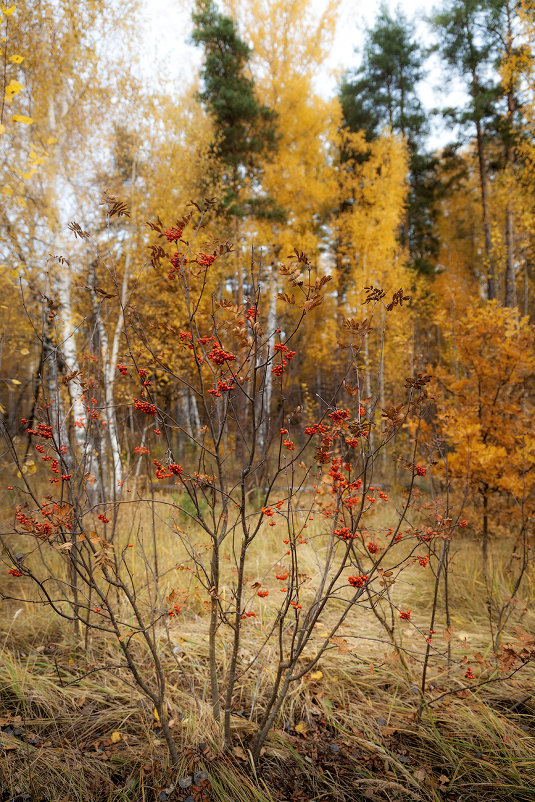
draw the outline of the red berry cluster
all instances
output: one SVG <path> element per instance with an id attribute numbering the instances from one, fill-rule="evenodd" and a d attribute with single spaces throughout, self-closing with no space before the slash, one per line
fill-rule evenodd
<path id="1" fill-rule="evenodd" d="M 276 353 L 280 354 L 281 358 L 281 362 L 272 368 L 272 373 L 278 376 L 282 376 L 285 371 L 286 366 L 288 361 L 294 358 L 297 352 L 289 350 L 286 345 L 282 343 L 278 343 L 273 347 Z"/>
<path id="2" fill-rule="evenodd" d="M 124 376 L 126 376 L 128 373 L 128 369 L 126 365 L 122 364 L 118 364 L 117 366 L 117 370 Z"/>
<path id="3" fill-rule="evenodd" d="M 356 576 L 352 576 L 348 577 L 348 583 L 356 588 L 361 588 L 368 579 L 370 575 L 366 574 Z"/>
<path id="4" fill-rule="evenodd" d="M 151 387 L 152 382 L 148 380 L 148 370 L 144 368 L 140 368 L 138 372 L 139 376 L 143 383 L 143 386 L 147 387 Z"/>
<path id="5" fill-rule="evenodd" d="M 134 398 L 135 409 L 151 415 L 157 415 L 157 410 L 154 404 L 141 400 Z"/>
<path id="6" fill-rule="evenodd" d="M 216 254 L 210 254 L 200 253 L 197 258 L 197 262 L 200 266 L 204 267 L 208 267 L 212 265 L 216 258 Z"/>
<path id="7" fill-rule="evenodd" d="M 173 228 L 163 231 L 166 237 L 169 242 L 175 242 L 182 238 L 183 229 L 176 227 L 171 227 Z"/>
<path id="8" fill-rule="evenodd" d="M 222 365 L 226 362 L 232 361 L 236 359 L 236 356 L 224 350 L 220 344 L 215 341 L 211 350 L 208 354 L 208 358 L 213 364 L 218 365 Z"/>
<path id="9" fill-rule="evenodd" d="M 168 278 L 171 280 L 174 280 L 179 269 L 185 266 L 189 262 L 186 256 L 180 252 L 175 252 L 170 258 L 172 268 L 168 274 Z"/>
<path id="10" fill-rule="evenodd" d="M 330 413 L 329 412 L 329 416 L 334 423 L 340 423 L 350 417 L 350 411 L 347 409 L 341 409 L 339 410 L 335 410 Z"/>
<path id="11" fill-rule="evenodd" d="M 39 422 L 36 429 L 27 429 L 28 434 L 37 436 L 41 437 L 45 439 L 52 439 L 52 426 L 47 425 Z"/>
<path id="12" fill-rule="evenodd" d="M 334 535 L 335 535 L 345 541 L 353 539 L 358 536 L 356 534 L 352 533 L 348 527 L 341 527 L 334 530 Z"/>

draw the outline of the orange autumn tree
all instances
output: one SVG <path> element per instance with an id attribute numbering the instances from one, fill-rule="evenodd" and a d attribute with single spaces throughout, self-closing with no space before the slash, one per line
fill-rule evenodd
<path id="1" fill-rule="evenodd" d="M 449 477 L 465 485 L 470 494 L 471 501 L 479 511 L 483 556 L 486 563 L 490 534 L 499 532 L 504 525 L 510 533 L 513 522 L 520 525 L 520 530 L 524 535 L 533 507 L 535 483 L 535 438 L 532 427 L 533 405 L 532 399 L 533 371 L 535 366 L 534 331 L 527 318 L 518 318 L 516 309 L 501 308 L 495 301 L 481 305 L 472 302 L 457 321 L 450 319 L 449 331 L 445 320 L 443 325 L 444 347 L 444 361 L 435 369 L 436 417 L 440 438 L 444 440 Z"/>

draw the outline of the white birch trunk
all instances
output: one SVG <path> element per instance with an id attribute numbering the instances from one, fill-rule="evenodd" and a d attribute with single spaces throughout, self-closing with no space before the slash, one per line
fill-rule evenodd
<path id="1" fill-rule="evenodd" d="M 264 449 L 266 443 L 269 430 L 272 393 L 273 387 L 273 379 L 272 366 L 268 365 L 266 369 L 264 400 L 263 419 L 259 428 L 259 446 L 260 450 Z M 271 278 L 269 288 L 269 301 L 267 325 L 268 342 L 267 342 L 265 358 L 269 360 L 270 354 L 270 348 L 269 343 L 275 330 L 276 324 L 276 305 L 278 289 L 277 268 L 273 263 Z"/>
<path id="2" fill-rule="evenodd" d="M 60 348 L 64 360 L 67 373 L 79 372 L 79 367 L 74 332 L 71 292 L 71 267 L 66 265 L 60 268 L 57 283 L 60 312 L 62 342 Z M 94 453 L 90 439 L 90 422 L 82 398 L 83 393 L 78 382 L 74 380 L 67 383 L 74 423 L 74 433 L 75 441 L 80 453 L 83 472 L 96 475 L 94 479 L 98 480 L 98 472 Z"/>
<path id="3" fill-rule="evenodd" d="M 104 387 L 104 417 L 107 433 L 107 444 L 110 450 L 112 467 L 110 479 L 110 498 L 114 498 L 121 484 L 122 478 L 121 458 L 117 427 L 116 413 L 113 393 L 115 377 L 114 365 L 110 360 L 110 351 L 106 327 L 102 318 L 101 307 L 94 288 L 95 284 L 95 262 L 91 262 L 89 268 L 88 279 L 94 315 L 99 338 L 101 363 Z"/>

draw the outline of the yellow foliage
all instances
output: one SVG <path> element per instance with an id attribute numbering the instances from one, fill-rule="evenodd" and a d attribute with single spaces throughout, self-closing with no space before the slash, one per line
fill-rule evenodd
<path id="1" fill-rule="evenodd" d="M 12 116 L 12 121 L 16 122 L 20 122 L 28 125 L 33 123 L 33 118 L 30 117 L 26 115 L 16 114 Z"/>
<path id="2" fill-rule="evenodd" d="M 527 386 L 535 367 L 534 330 L 526 318 L 518 318 L 517 310 L 500 307 L 495 301 L 481 305 L 472 302 L 465 310 L 463 315 L 456 320 L 446 319 L 443 331 L 446 358 L 435 370 L 433 393 L 437 394 L 437 421 L 440 435 L 445 438 L 448 451 L 448 469 L 450 477 L 461 480 L 484 497 L 497 493 L 512 497 L 521 502 L 535 485 L 535 443 L 532 426 L 533 411 Z M 506 501 L 502 498 L 502 510 Z"/>

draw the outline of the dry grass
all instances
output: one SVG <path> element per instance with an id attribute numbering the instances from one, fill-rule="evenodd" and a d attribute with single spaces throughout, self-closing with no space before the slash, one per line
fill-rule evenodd
<path id="1" fill-rule="evenodd" d="M 210 717 L 207 663 L 207 619 L 204 600 L 191 573 L 175 566 L 189 564 L 173 528 L 177 522 L 172 507 L 158 509 L 158 552 L 163 594 L 178 586 L 190 593 L 181 616 L 170 623 L 171 645 L 180 647 L 179 667 L 170 653 L 163 628 L 161 642 L 169 688 L 167 713 L 180 753 L 180 764 L 171 770 L 163 737 L 151 707 L 132 684 L 115 643 L 95 636 L 89 640 L 87 652 L 74 640 L 70 628 L 51 618 L 47 609 L 6 601 L 1 608 L 0 716 L 2 720 L 0 782 L 6 800 L 27 792 L 34 800 L 156 800 L 164 788 L 169 799 L 185 799 L 191 791 L 176 788 L 178 779 L 203 769 L 209 776 L 209 790 L 198 789 L 198 799 L 239 801 L 369 799 L 386 800 L 532 800 L 535 783 L 535 703 L 532 696 L 533 671 L 528 667 L 511 679 L 489 684 L 476 691 L 465 690 L 464 667 L 457 663 L 467 656 L 479 680 L 492 677 L 492 661 L 480 669 L 475 655 L 491 660 L 484 575 L 477 559 L 477 546 L 468 537 L 455 544 L 450 589 L 453 626 L 451 671 L 447 672 L 443 615 L 436 629 L 426 697 L 428 704 L 418 722 L 419 686 L 433 591 L 432 574 L 418 565 L 411 567 L 392 589 L 393 603 L 412 610 L 410 622 L 398 622 L 398 638 L 407 650 L 409 673 L 405 672 L 372 612 L 359 607 L 339 633 L 346 644 L 329 650 L 318 665 L 321 675 L 306 676 L 293 687 L 269 737 L 258 774 L 253 769 L 246 749 L 274 674 L 275 661 L 269 652 L 242 675 L 235 695 L 234 754 L 224 755 L 221 734 Z M 265 527 L 251 556 L 247 582 L 261 581 L 271 594 L 263 601 L 250 594 L 258 617 L 247 622 L 241 655 L 244 667 L 255 654 L 279 601 L 273 569 L 283 558 L 282 527 Z M 527 577 L 503 638 L 513 639 L 516 626 L 535 632 L 535 611 L 530 609 L 534 578 Z M 301 570 L 309 575 L 310 594 L 318 577 L 317 553 L 322 547 L 320 530 L 311 525 L 301 551 Z M 492 554 L 495 588 L 505 600 L 511 580 L 505 569 L 507 548 L 496 543 Z M 124 537 L 143 539 L 148 560 L 152 559 L 148 520 L 132 519 Z M 336 614 L 336 603 L 321 617 L 318 638 L 328 629 Z M 225 669 L 229 648 L 222 630 L 220 643 L 221 669 Z M 150 676 L 150 661 L 140 645 L 136 658 Z M 142 577 L 142 562 L 133 550 L 131 568 Z M 185 684 L 180 668 L 192 678 L 197 702 Z M 230 594 L 233 576 L 230 568 L 222 583 Z"/>

